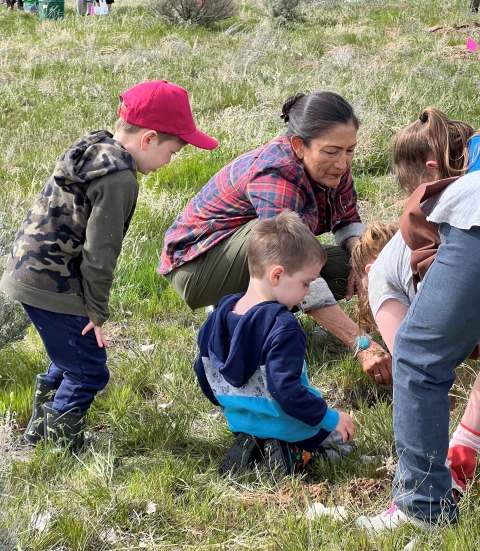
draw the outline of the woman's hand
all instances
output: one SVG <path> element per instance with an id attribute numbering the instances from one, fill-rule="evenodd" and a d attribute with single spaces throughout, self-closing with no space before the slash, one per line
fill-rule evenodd
<path id="1" fill-rule="evenodd" d="M 315 321 L 338 338 L 353 350 L 355 346 L 355 339 L 359 333 L 359 326 L 345 314 L 337 304 L 332 306 L 314 310 L 310 314 Z M 366 373 L 371 379 L 380 384 L 387 385 L 392 383 L 391 361 L 391 356 L 380 346 L 376 343 L 372 341 L 366 350 L 360 351 L 356 355 Z"/>
<path id="2" fill-rule="evenodd" d="M 384 386 L 390 385 L 393 381 L 392 376 L 392 360 L 390 355 L 379 345 L 372 340 L 367 349 L 358 351 L 357 357 L 367 375 L 375 382 Z"/>
<path id="3" fill-rule="evenodd" d="M 82 331 L 82 335 L 84 335 L 90 331 L 92 328 L 94 331 L 98 346 L 101 348 L 106 347 L 106 348 L 110 348 L 110 346 L 107 341 L 103 333 L 102 327 L 100 326 L 95 325 L 94 323 L 90 321 L 87 325 Z"/>

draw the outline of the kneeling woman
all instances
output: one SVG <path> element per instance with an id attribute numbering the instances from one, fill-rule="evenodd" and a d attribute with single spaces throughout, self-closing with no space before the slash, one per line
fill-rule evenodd
<path id="1" fill-rule="evenodd" d="M 167 232 L 159 270 L 191 308 L 218 304 L 223 296 L 244 291 L 248 288 L 249 276 L 246 251 L 250 232 L 258 220 L 272 217 L 287 209 L 297 212 L 315 235 L 333 232 L 337 246 L 325 246 L 328 259 L 307 300 L 298 306 L 354 350 L 366 373 L 377 383 L 389 384 L 391 380 L 391 357 L 360 331 L 357 324 L 340 309 L 335 300 L 352 297 L 354 290 L 354 279 L 350 275 L 350 251 L 364 231 L 357 208 L 357 198 L 350 169 L 356 145 L 359 122 L 351 106 L 339 95 L 329 92 L 318 92 L 307 95 L 299 94 L 288 99 L 283 106 L 283 118 L 288 127 L 286 134 L 253 151 L 241 155 L 215 175 L 191 202 Z"/>

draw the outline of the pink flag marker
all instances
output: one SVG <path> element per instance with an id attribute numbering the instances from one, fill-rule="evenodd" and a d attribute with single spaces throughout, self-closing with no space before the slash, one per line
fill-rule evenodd
<path id="1" fill-rule="evenodd" d="M 469 37 L 468 39 L 467 37 L 467 42 L 466 46 L 468 50 L 473 52 L 474 51 L 477 49 L 479 45 L 472 39 Z"/>

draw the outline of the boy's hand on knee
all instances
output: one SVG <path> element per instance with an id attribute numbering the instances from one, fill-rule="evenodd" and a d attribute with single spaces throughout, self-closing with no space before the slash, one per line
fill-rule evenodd
<path id="1" fill-rule="evenodd" d="M 353 440 L 355 432 L 355 424 L 352 418 L 347 413 L 343 412 L 339 412 L 339 421 L 335 430 L 341 434 L 343 439 L 343 443 L 349 442 Z"/>
<path id="2" fill-rule="evenodd" d="M 104 337 L 103 331 L 101 326 L 96 326 L 91 320 L 87 325 L 82 331 L 82 335 L 84 335 L 93 329 L 94 331 L 98 346 L 101 348 L 105 347 L 110 349 L 110 346 L 107 341 L 105 335 Z"/>

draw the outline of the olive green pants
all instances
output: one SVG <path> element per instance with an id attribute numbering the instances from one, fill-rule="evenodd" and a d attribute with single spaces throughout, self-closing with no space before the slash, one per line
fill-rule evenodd
<path id="1" fill-rule="evenodd" d="M 199 256 L 177 268 L 165 276 L 175 290 L 192 309 L 218 304 L 221 298 L 227 295 L 246 291 L 249 283 L 249 275 L 247 257 L 248 238 L 253 227 L 259 219 L 254 219 L 238 230 L 233 234 Z M 321 272 L 321 276 L 325 279 L 336 300 L 345 298 L 348 278 L 350 271 L 350 254 L 344 249 L 337 246 L 323 245 L 327 256 L 327 261 Z"/>

